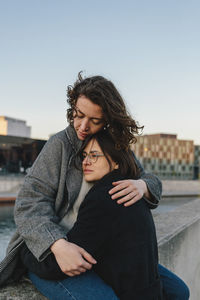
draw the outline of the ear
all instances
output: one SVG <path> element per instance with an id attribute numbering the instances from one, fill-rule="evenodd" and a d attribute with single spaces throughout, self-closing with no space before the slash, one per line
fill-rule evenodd
<path id="1" fill-rule="evenodd" d="M 119 169 L 119 165 L 117 164 L 116 163 L 114 169 Z"/>

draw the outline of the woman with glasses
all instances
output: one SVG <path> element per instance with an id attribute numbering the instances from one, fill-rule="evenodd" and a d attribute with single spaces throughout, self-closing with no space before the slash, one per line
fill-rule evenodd
<path id="1" fill-rule="evenodd" d="M 127 145 L 121 149 L 117 149 L 112 139 L 106 131 L 96 134 L 84 143 L 82 154 L 82 167 L 85 180 L 93 185 L 80 206 L 76 222 L 67 235 L 67 240 L 80 246 L 90 253 L 97 261 L 93 269 L 114 291 L 119 299 L 127 300 L 131 299 L 142 300 L 155 300 L 162 299 L 162 294 L 160 280 L 158 272 L 158 255 L 155 229 L 151 213 L 143 198 L 133 205 L 126 207 L 123 205 L 118 205 L 109 195 L 109 191 L 112 187 L 112 182 L 131 177 L 137 179 L 140 174 L 131 151 Z M 54 280 L 56 286 L 56 280 L 63 280 L 63 283 L 69 279 L 66 276 L 60 269 L 56 261 L 55 257 L 52 256 L 50 261 L 44 265 L 37 262 L 27 249 L 22 251 L 22 259 L 32 273 L 28 275 L 33 279 L 36 275 L 48 280 Z M 43 294 L 50 299 L 54 299 L 52 295 L 54 288 L 46 290 Z M 62 293 L 58 296 L 62 299 Z M 89 293 L 87 299 L 91 299 Z"/>
<path id="2" fill-rule="evenodd" d="M 74 295 L 80 289 L 83 299 L 87 299 L 87 290 L 93 290 L 93 299 L 98 300 L 96 290 L 98 290 L 100 299 L 109 299 L 109 288 L 102 283 L 92 272 L 85 276 L 84 272 L 91 269 L 97 261 L 83 248 L 66 240 L 66 234 L 75 222 L 79 206 L 90 187 L 82 179 L 82 171 L 74 167 L 75 154 L 80 148 L 84 139 L 106 129 L 118 148 L 136 141 L 135 135 L 142 129 L 127 111 L 123 99 L 111 81 L 101 76 L 94 76 L 83 79 L 80 74 L 74 85 L 68 87 L 68 100 L 69 108 L 67 112 L 67 117 L 70 124 L 67 128 L 49 139 L 36 160 L 26 178 L 17 198 L 15 208 L 15 219 L 17 230 L 8 247 L 7 256 L 0 265 L 0 285 L 13 280 L 17 280 L 25 272 L 19 259 L 20 248 L 26 244 L 36 259 L 43 263 L 52 252 L 62 272 L 71 277 L 67 284 L 63 289 L 70 289 L 70 295 Z M 137 160 L 140 175 L 138 179 L 130 178 L 113 182 L 113 188 L 108 192 L 117 204 L 122 204 L 127 207 L 144 197 L 146 202 L 152 207 L 157 207 L 161 194 L 161 182 L 155 175 L 145 173 Z M 173 274 L 164 268 L 164 282 L 177 282 L 182 292 L 180 300 L 187 299 L 182 297 L 185 292 L 185 286 L 179 283 L 175 278 L 167 280 Z M 40 289 L 41 283 L 39 278 L 31 281 Z M 45 289 L 49 287 L 46 282 Z M 95 283 L 90 286 L 91 282 Z"/>

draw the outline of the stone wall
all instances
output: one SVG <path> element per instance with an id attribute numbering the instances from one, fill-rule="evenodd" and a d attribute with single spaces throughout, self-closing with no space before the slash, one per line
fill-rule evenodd
<path id="1" fill-rule="evenodd" d="M 22 280 L 20 283 L 11 285 L 7 285 L 6 287 L 0 288 L 0 300 L 48 300 L 38 292 L 31 283 L 25 280 Z"/>
<path id="2" fill-rule="evenodd" d="M 190 300 L 200 300 L 200 287 L 199 283 L 200 277 L 200 206 L 200 198 L 199 198 L 181 206 L 173 211 L 155 216 L 154 219 L 156 224 L 159 249 L 159 255 L 160 263 L 162 264 L 182 278 L 188 286 L 190 290 Z"/>

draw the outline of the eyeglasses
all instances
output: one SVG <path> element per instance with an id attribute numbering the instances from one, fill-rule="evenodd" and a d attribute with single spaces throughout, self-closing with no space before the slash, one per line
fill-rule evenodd
<path id="1" fill-rule="evenodd" d="M 99 157 L 103 157 L 105 155 L 103 154 L 90 152 L 90 153 L 83 152 L 82 155 L 82 161 L 87 158 L 88 158 L 90 162 L 95 163 L 96 163 Z"/>

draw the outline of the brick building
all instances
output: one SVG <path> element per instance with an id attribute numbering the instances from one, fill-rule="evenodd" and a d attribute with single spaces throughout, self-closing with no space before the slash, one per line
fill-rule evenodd
<path id="1" fill-rule="evenodd" d="M 193 141 L 189 140 L 178 140 L 176 134 L 168 134 L 160 133 L 158 134 L 146 135 L 137 137 L 137 143 L 132 146 L 135 153 L 138 158 L 141 162 L 147 172 L 151 172 L 157 175 L 163 179 L 194 179 L 194 145 Z"/>

